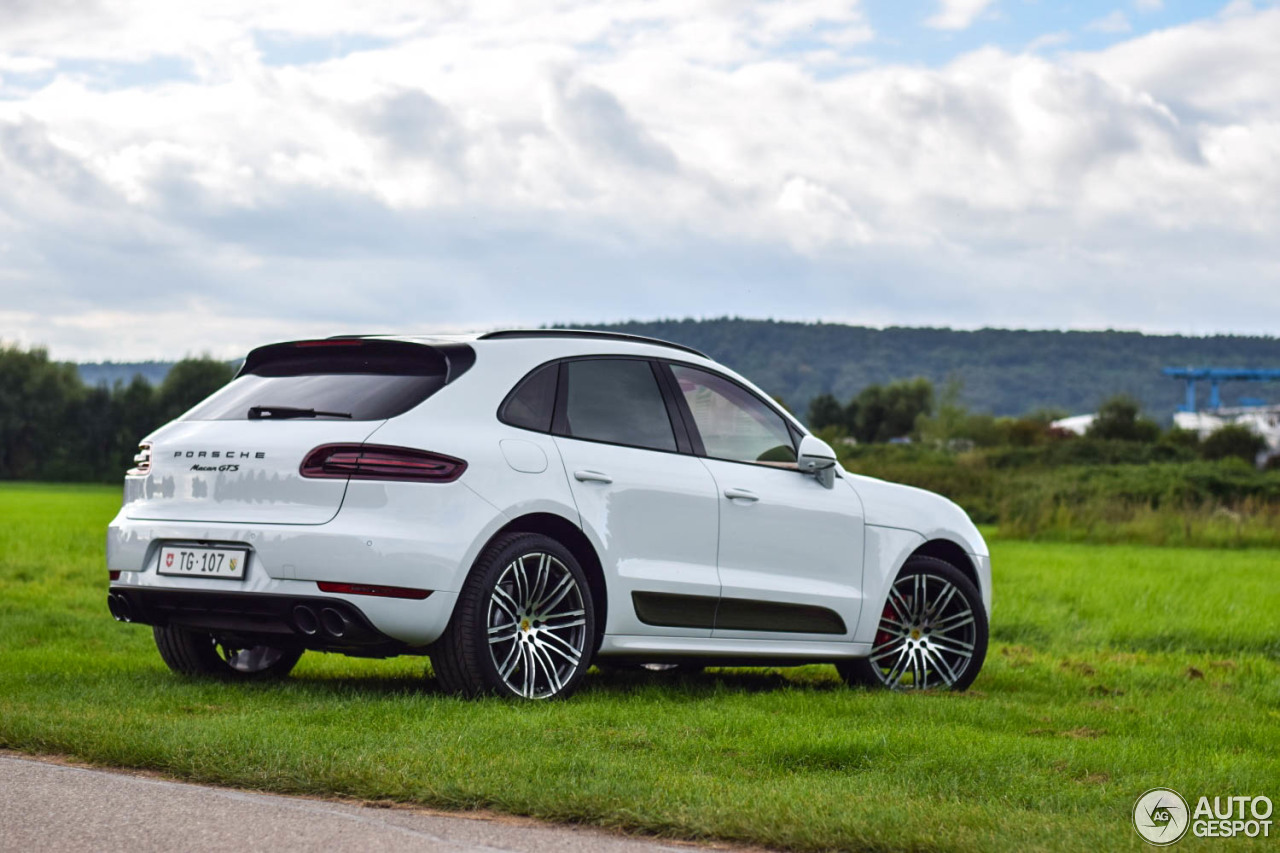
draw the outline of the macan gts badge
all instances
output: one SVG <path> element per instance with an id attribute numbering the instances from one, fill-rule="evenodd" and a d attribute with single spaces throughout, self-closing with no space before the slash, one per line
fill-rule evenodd
<path id="1" fill-rule="evenodd" d="M 967 688 L 980 670 L 987 648 L 992 579 L 987 545 L 962 509 L 937 495 L 843 471 L 833 451 L 749 382 L 695 350 L 657 340 L 597 332 L 540 330 L 437 337 L 346 337 L 275 344 L 253 350 L 234 381 L 143 441 L 107 539 L 110 611 L 118 620 L 151 625 L 161 658 L 178 674 L 246 679 L 282 678 L 308 649 L 368 657 L 427 654 L 440 685 L 449 693 L 534 698 L 567 697 L 591 667 L 833 664 L 849 683 L 904 689 Z"/>

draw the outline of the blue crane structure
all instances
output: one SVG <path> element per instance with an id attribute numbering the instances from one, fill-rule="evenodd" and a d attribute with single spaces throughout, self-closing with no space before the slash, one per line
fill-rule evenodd
<path id="1" fill-rule="evenodd" d="M 1210 384 L 1209 409 L 1221 409 L 1220 383 L 1224 381 L 1280 381 L 1280 369 L 1203 368 L 1170 368 L 1163 369 L 1163 374 L 1170 377 L 1184 379 L 1186 383 L 1186 396 L 1184 405 L 1180 407 L 1180 411 L 1196 411 L 1196 380 L 1207 380 Z"/>

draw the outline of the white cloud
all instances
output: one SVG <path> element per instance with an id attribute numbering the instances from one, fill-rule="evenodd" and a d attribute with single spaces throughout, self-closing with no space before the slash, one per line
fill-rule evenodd
<path id="1" fill-rule="evenodd" d="M 1230 0 L 1222 9 L 1219 16 L 1226 18 L 1248 16 L 1256 12 L 1257 8 L 1251 0 Z"/>
<path id="2" fill-rule="evenodd" d="M 92 310 L 65 316 L 46 312 L 0 311 L 0 327 L 7 331 L 0 345 L 37 346 L 50 341 L 59 341 L 54 358 L 84 361 L 106 359 L 118 361 L 164 359 L 207 353 L 224 358 L 234 358 L 265 341 L 327 336 L 347 332 L 340 322 L 295 322 L 285 318 L 239 317 L 210 310 L 212 306 L 193 302 L 174 308 L 144 307 L 140 310 Z"/>
<path id="3" fill-rule="evenodd" d="M 1125 13 L 1120 10 L 1115 10 L 1107 15 L 1088 23 L 1084 29 L 1111 34 L 1131 32 L 1132 27 Z"/>
<path id="4" fill-rule="evenodd" d="M 1072 38 L 1070 32 L 1060 31 L 1058 32 L 1048 33 L 1037 37 L 1028 43 L 1023 50 L 1024 53 L 1035 53 L 1040 51 L 1057 47 L 1064 45 L 1070 42 Z"/>
<path id="5" fill-rule="evenodd" d="M 1114 46 L 1100 53 L 1079 55 L 1073 63 L 1125 86 L 1144 92 L 1193 120 L 1212 115 L 1217 122 L 1263 125 L 1280 117 L 1280 88 L 1274 82 L 1280 78 L 1280 8 L 1274 7 L 1251 14 L 1225 16 L 1186 26 L 1158 31 Z"/>
<path id="6" fill-rule="evenodd" d="M 1141 12 L 1153 12 L 1162 10 L 1164 6 L 1163 0 L 1134 0 L 1134 7 Z"/>
<path id="7" fill-rule="evenodd" d="M 1280 11 L 1272 9 L 1203 21 L 1125 41 L 1105 51 L 1044 57 L 983 48 L 938 69 L 855 62 L 870 31 L 858 8 L 845 3 L 644 2 L 433 6 L 373 4 L 219 4 L 217 12 L 142 1 L 67 17 L 31 3 L 0 32 L 0 51 L 29 81 L 0 95 L 0 338 L 53 343 L 56 354 L 122 358 L 209 349 L 229 355 L 260 339 L 302 334 L 727 313 L 947 325 L 1071 325 L 1274 331 L 1280 304 L 1280 109 Z"/>
<path id="8" fill-rule="evenodd" d="M 965 30 L 989 7 L 994 4 L 994 0 L 939 0 L 939 11 L 925 21 L 926 25 L 933 28 L 947 30 Z"/>
<path id="9" fill-rule="evenodd" d="M 51 60 L 40 57 L 23 56 L 19 57 L 0 55 L 0 72 L 11 72 L 25 74 L 47 71 L 55 67 L 55 63 Z"/>

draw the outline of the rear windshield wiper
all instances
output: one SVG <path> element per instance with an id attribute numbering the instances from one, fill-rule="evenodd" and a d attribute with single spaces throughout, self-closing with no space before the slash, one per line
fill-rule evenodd
<path id="1" fill-rule="evenodd" d="M 352 413 L 321 411 L 312 408 L 306 409 L 287 406 L 267 406 L 254 406 L 248 409 L 248 419 L 306 418 L 327 417 L 344 418 L 348 419 L 352 418 Z"/>

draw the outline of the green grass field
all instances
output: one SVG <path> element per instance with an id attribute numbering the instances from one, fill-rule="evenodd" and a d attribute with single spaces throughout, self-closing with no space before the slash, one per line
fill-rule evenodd
<path id="1" fill-rule="evenodd" d="M 831 668 L 715 671 L 678 680 L 658 675 L 592 676 L 581 693 L 567 702 L 536 704 L 457 700 L 436 693 L 420 658 L 367 662 L 311 653 L 282 685 L 232 685 L 182 680 L 165 670 L 144 627 L 115 624 L 106 613 L 103 530 L 118 505 L 119 491 L 108 487 L 0 486 L 0 747 L 70 756 L 85 762 L 155 770 L 186 779 L 274 791 L 339 795 L 457 809 L 486 809 L 688 839 L 719 839 L 806 850 L 1111 850 L 1144 848 L 1130 824 L 1129 811 L 1141 791 L 1169 785 L 1185 795 L 1265 794 L 1280 802 L 1280 550 L 1164 549 L 994 540 L 996 598 L 992 649 L 984 672 L 968 694 L 898 695 L 843 688 Z M 1273 850 L 1277 840 L 1197 840 L 1188 835 L 1178 847 Z"/>

